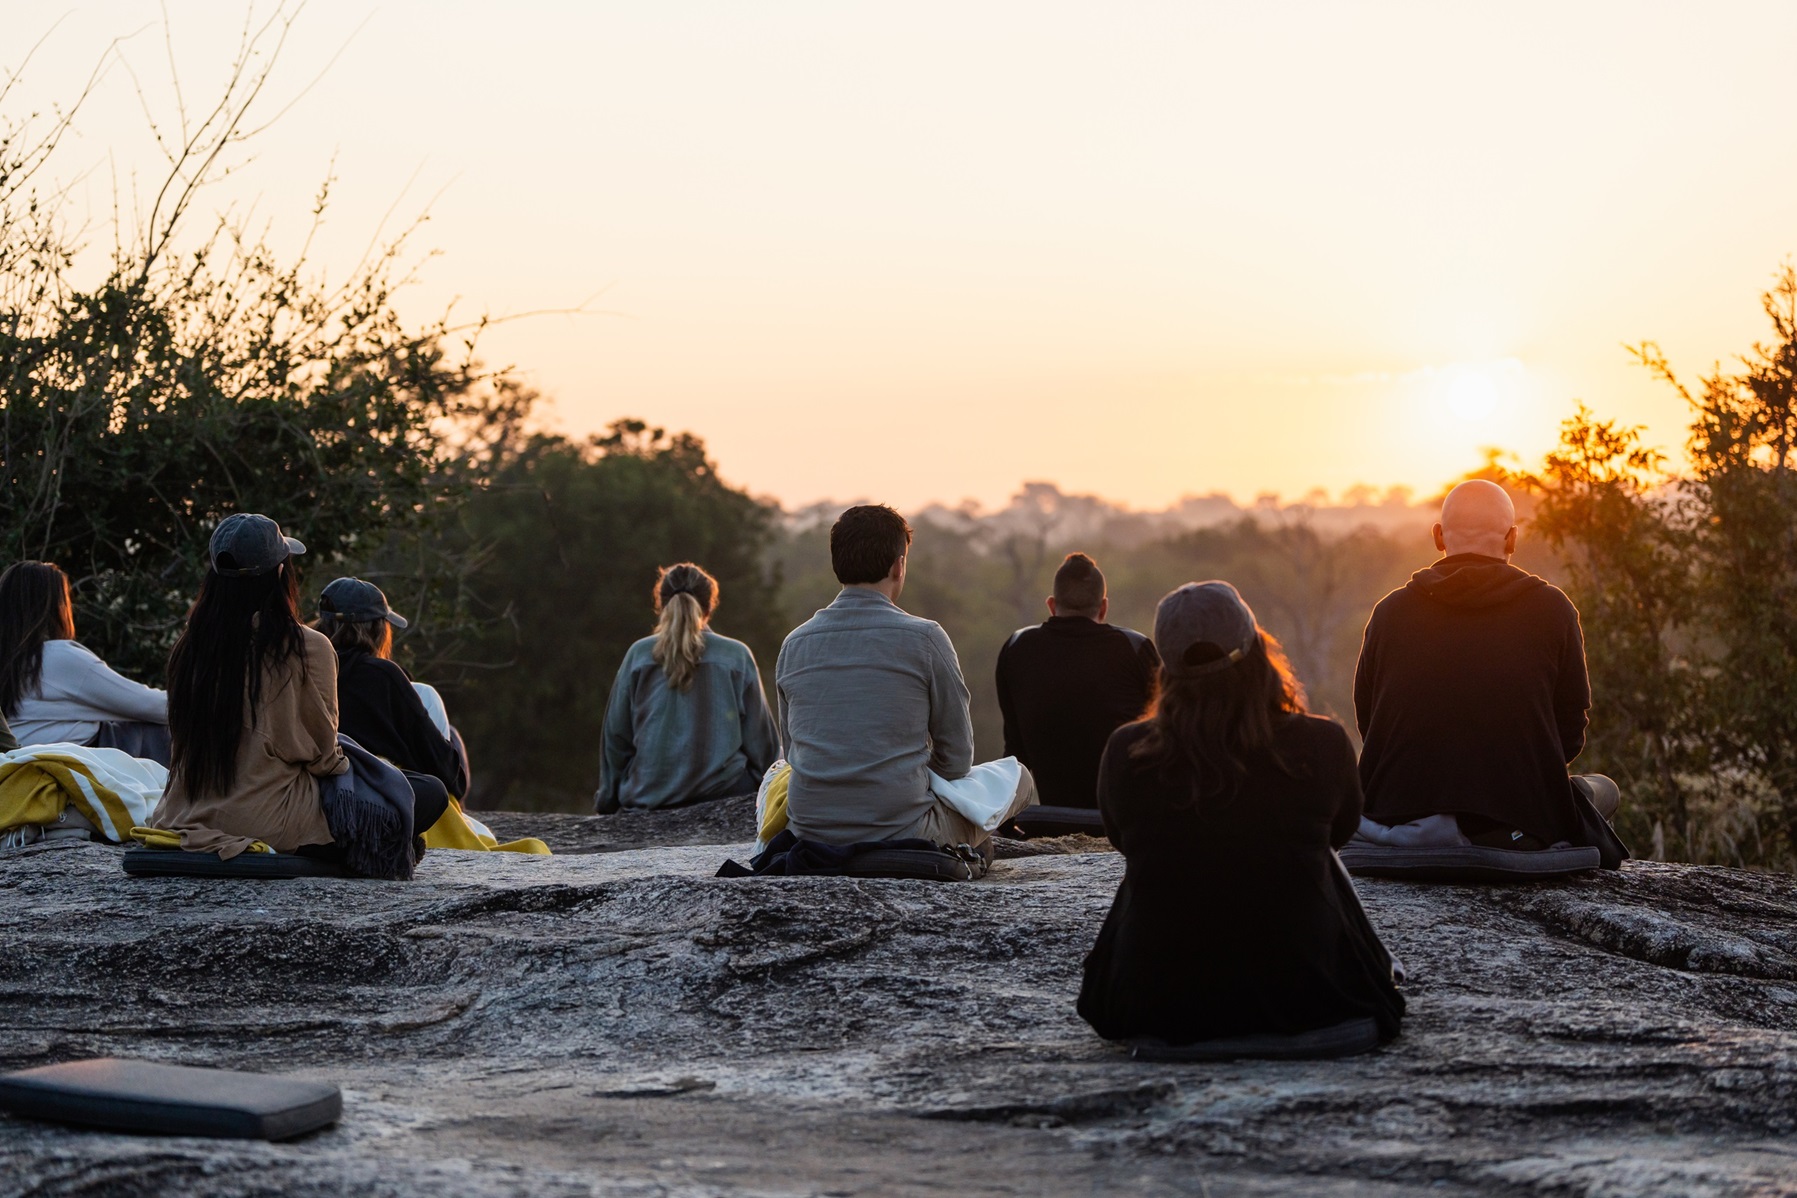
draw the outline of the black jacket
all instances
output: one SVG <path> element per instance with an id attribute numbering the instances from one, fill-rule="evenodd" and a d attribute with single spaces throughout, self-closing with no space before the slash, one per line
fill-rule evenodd
<path id="1" fill-rule="evenodd" d="M 359 650 L 339 651 L 338 691 L 340 731 L 377 756 L 385 758 L 401 769 L 435 777 L 457 798 L 466 798 L 468 782 L 457 748 L 438 731 L 404 669 L 394 662 Z"/>
<path id="2" fill-rule="evenodd" d="M 1381 600 L 1368 622 L 1355 678 L 1355 707 L 1363 741 L 1360 769 L 1368 817 L 1392 824 L 1435 814 L 1471 814 L 1549 842 L 1582 841 L 1566 766 L 1583 750 L 1590 692 L 1578 613 L 1563 591 L 1499 559 L 1463 554 L 1445 557 Z"/>
<path id="3" fill-rule="evenodd" d="M 1004 755 L 1017 757 L 1032 773 L 1043 805 L 1094 808 L 1099 762 L 1112 731 L 1143 715 L 1160 662 L 1152 642 L 1140 633 L 1076 616 L 1058 616 L 1014 633 L 999 652 L 995 682 L 1004 725 Z"/>
<path id="4" fill-rule="evenodd" d="M 1232 795 L 1194 807 L 1190 774 L 1167 777 L 1130 756 L 1148 726 L 1136 723 L 1117 730 L 1106 749 L 1099 784 L 1099 806 L 1108 836 L 1127 861 L 1124 878 L 1086 965 L 1077 1010 L 1107 1039 L 1157 1038 L 1175 1044 L 1249 1033 L 1298 1033 L 1370 1016 L 1386 1040 L 1397 1034 L 1405 1003 L 1392 981 L 1390 961 L 1332 850 L 1346 842 L 1358 825 L 1361 807 L 1353 746 L 1345 730 L 1331 720 L 1289 715 L 1275 725 L 1275 743 L 1289 773 L 1270 761 L 1252 764 Z"/>

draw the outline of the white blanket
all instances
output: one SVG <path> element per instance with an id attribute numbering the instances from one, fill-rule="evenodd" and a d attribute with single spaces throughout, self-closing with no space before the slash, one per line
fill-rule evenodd
<path id="1" fill-rule="evenodd" d="M 931 792 L 955 811 L 988 832 L 996 830 L 1016 796 L 1021 781 L 1022 765 L 1014 756 L 975 765 L 965 777 L 950 782 L 931 771 L 929 775 Z"/>
<path id="2" fill-rule="evenodd" d="M 116 843 L 128 843 L 132 826 L 146 825 L 168 782 L 168 770 L 154 761 L 132 757 L 120 749 L 93 748 L 71 743 L 52 743 L 29 746 L 0 755 L 0 765 L 31 762 L 46 757 L 66 758 L 81 763 L 99 785 L 117 796 L 119 809 L 101 799 L 78 772 L 71 771 L 84 794 L 76 804 L 106 838 Z"/>

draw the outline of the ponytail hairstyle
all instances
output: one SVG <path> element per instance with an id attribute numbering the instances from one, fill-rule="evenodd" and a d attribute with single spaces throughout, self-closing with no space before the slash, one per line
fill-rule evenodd
<path id="1" fill-rule="evenodd" d="M 47 640 L 73 640 L 75 635 L 69 584 L 66 574 L 55 564 L 36 561 L 21 561 L 7 568 L 0 576 L 0 711 L 11 716 L 24 697 L 35 691 L 41 682 L 43 647 Z"/>
<path id="2" fill-rule="evenodd" d="M 1142 720 L 1149 730 L 1132 747 L 1132 757 L 1158 769 L 1163 777 L 1185 775 L 1196 780 L 1191 794 L 1194 805 L 1228 797 L 1244 777 L 1251 762 L 1269 762 L 1286 774 L 1292 772 L 1274 747 L 1274 720 L 1284 715 L 1306 713 L 1307 705 L 1302 685 L 1296 678 L 1277 639 L 1261 628 L 1250 652 L 1232 666 L 1198 676 L 1172 677 L 1162 667 L 1154 696 Z"/>
<path id="3" fill-rule="evenodd" d="M 304 643 L 298 616 L 298 576 L 290 561 L 261 575 L 225 576 L 210 568 L 168 661 L 168 711 L 172 753 L 171 774 L 179 778 L 190 797 L 227 796 L 235 784 L 238 748 L 260 705 L 262 679 L 266 670 L 295 657 L 305 669 Z"/>
<path id="4" fill-rule="evenodd" d="M 718 586 L 715 579 L 697 565 L 684 562 L 663 568 L 654 591 L 654 605 L 658 616 L 652 658 L 665 671 L 670 687 L 678 692 L 689 688 L 704 650 L 704 632 L 717 604 Z"/>

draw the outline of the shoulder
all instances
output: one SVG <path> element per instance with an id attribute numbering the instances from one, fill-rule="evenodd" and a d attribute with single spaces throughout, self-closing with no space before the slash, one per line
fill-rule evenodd
<path id="1" fill-rule="evenodd" d="M 43 642 L 43 652 L 46 662 L 53 659 L 70 664 L 103 664 L 100 658 L 85 646 L 76 641 L 67 639 L 54 639 Z"/>
<path id="2" fill-rule="evenodd" d="M 1276 736 L 1298 751 L 1317 757 L 1354 756 L 1353 742 L 1345 728 L 1333 718 L 1310 714 L 1300 714 L 1287 717 L 1276 729 Z"/>
<path id="3" fill-rule="evenodd" d="M 724 664 L 746 665 L 753 668 L 755 661 L 753 652 L 746 643 L 723 635 L 707 629 L 705 633 L 705 658 Z"/>
<path id="4" fill-rule="evenodd" d="M 1014 647 L 1038 638 L 1041 631 L 1040 625 L 1029 625 L 1015 630 L 1007 638 L 1001 648 L 1001 653 Z"/>
<path id="5" fill-rule="evenodd" d="M 336 649 L 327 636 L 315 629 L 302 624 L 300 628 L 302 649 L 309 662 L 328 657 L 334 669 L 337 657 Z"/>
<path id="6" fill-rule="evenodd" d="M 1152 655 L 1158 658 L 1158 654 L 1150 637 L 1135 630 L 1126 627 L 1112 626 L 1132 651 L 1139 654 Z"/>
<path id="7" fill-rule="evenodd" d="M 1537 602 L 1547 609 L 1553 611 L 1574 622 L 1578 622 L 1579 616 L 1576 604 L 1561 588 L 1543 579 L 1543 584 L 1537 591 Z"/>
<path id="8" fill-rule="evenodd" d="M 1130 751 L 1149 734 L 1151 726 L 1147 719 L 1141 719 L 1120 726 L 1113 731 L 1107 741 L 1104 753 L 1104 759 L 1114 765 L 1126 760 Z"/>

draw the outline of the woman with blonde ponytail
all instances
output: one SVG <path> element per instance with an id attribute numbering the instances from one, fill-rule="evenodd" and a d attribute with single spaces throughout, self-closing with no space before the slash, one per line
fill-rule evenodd
<path id="1" fill-rule="evenodd" d="M 630 646 L 612 687 L 604 721 L 601 783 L 594 800 L 597 812 L 652 809 L 752 793 L 778 753 L 777 739 L 755 660 L 749 646 L 711 631 L 709 624 L 718 604 L 718 583 L 707 572 L 690 562 L 662 568 L 653 592 L 656 632 Z"/>

